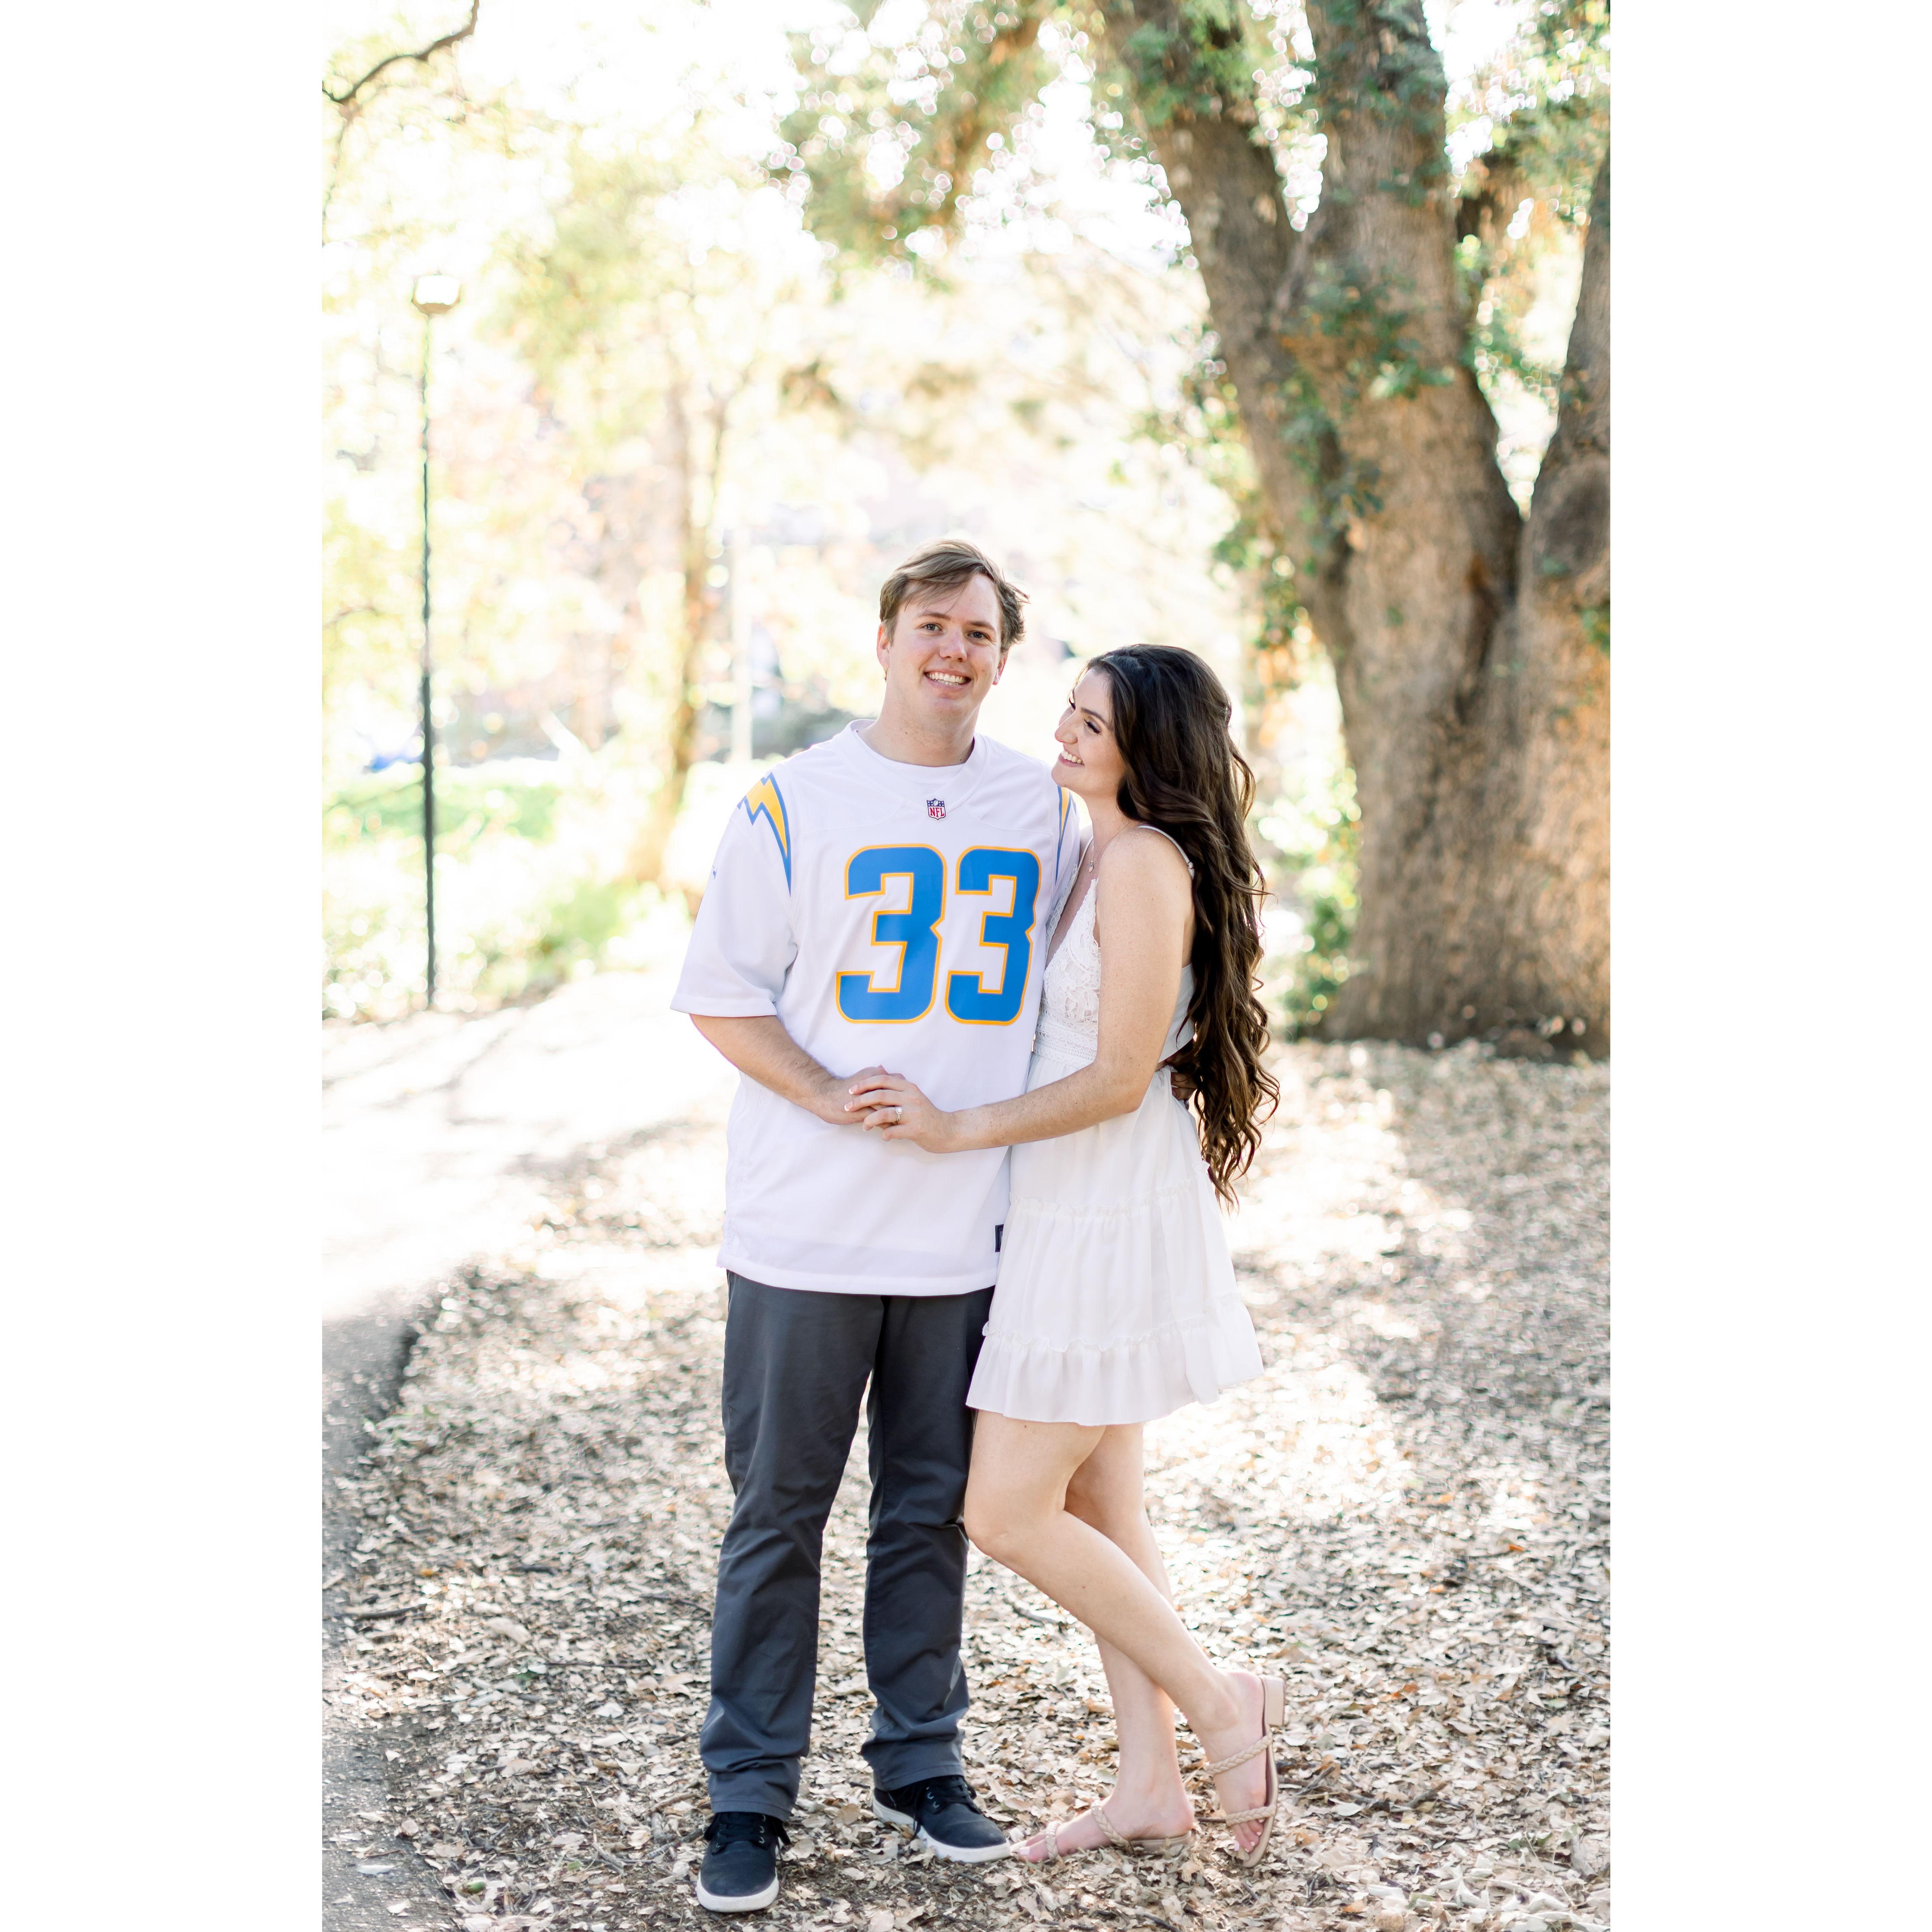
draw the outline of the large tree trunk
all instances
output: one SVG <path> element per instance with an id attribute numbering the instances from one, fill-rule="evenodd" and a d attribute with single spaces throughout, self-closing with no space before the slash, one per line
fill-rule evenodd
<path id="1" fill-rule="evenodd" d="M 1607 163 L 1591 230 L 1562 416 L 1526 525 L 1496 463 L 1496 424 L 1468 364 L 1454 259 L 1456 215 L 1444 162 L 1444 76 L 1418 0 L 1307 0 L 1327 152 L 1321 206 L 1302 235 L 1289 226 L 1274 157 L 1257 139 L 1237 26 L 1206 31 L 1170 0 L 1107 0 L 1106 26 L 1113 53 L 1132 75 L 1153 147 L 1186 218 L 1276 535 L 1292 548 L 1310 621 L 1335 663 L 1361 814 L 1360 913 L 1332 1031 L 1414 1040 L 1497 1031 L 1531 1051 L 1553 1035 L 1599 1052 L 1608 1046 L 1606 656 L 1597 640 L 1607 614 Z"/>

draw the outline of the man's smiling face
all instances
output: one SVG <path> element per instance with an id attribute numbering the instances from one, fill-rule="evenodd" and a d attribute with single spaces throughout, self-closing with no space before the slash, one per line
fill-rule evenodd
<path id="1" fill-rule="evenodd" d="M 941 590 L 914 585 L 898 611 L 890 634 L 880 626 L 876 651 L 896 706 L 907 722 L 955 727 L 970 719 L 1000 676 L 1005 656 L 1000 641 L 999 602 L 992 585 L 985 577 L 976 574 L 955 589 Z"/>

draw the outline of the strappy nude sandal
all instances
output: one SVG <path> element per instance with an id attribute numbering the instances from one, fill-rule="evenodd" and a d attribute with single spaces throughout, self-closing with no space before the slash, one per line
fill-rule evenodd
<path id="1" fill-rule="evenodd" d="M 1237 1849 L 1234 1855 L 1242 1866 L 1250 1868 L 1258 1864 L 1270 1844 L 1280 1795 L 1273 1746 L 1285 1716 L 1285 1684 L 1279 1678 L 1261 1677 L 1264 1706 L 1262 1735 L 1257 1742 L 1242 1750 L 1204 1766 L 1204 1774 L 1212 1779 L 1264 1754 L 1266 1774 L 1264 1803 L 1237 1813 L 1222 1813 L 1217 1821 L 1233 1827 L 1256 1820 L 1266 1820 L 1262 1832 L 1253 1846 L 1245 1853 Z"/>
<path id="2" fill-rule="evenodd" d="M 1165 1838 L 1128 1838 L 1119 1833 L 1106 1816 L 1102 1805 L 1096 1804 L 1082 1816 L 1090 1816 L 1098 1825 L 1110 1846 L 1136 1858 L 1172 1858 L 1178 1856 L 1187 1847 L 1191 1833 Z M 1062 1852 L 1058 1843 L 1059 1825 L 1049 1823 L 1043 1834 L 1046 1848 L 1045 1858 L 1035 1862 L 1050 1862 L 1072 1854 Z"/>

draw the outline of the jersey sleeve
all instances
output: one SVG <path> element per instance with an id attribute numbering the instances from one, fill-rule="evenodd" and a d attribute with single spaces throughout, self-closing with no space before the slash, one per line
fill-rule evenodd
<path id="1" fill-rule="evenodd" d="M 790 886 L 793 830 L 784 799 L 773 778 L 767 776 L 734 808 L 719 843 L 710 880 L 697 916 L 671 1008 L 687 1013 L 722 1017 L 774 1016 L 788 972 L 797 952 Z"/>

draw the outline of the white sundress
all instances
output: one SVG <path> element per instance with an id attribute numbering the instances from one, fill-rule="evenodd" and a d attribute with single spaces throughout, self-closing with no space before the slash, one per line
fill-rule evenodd
<path id="1" fill-rule="evenodd" d="M 1096 1426 L 1145 1423 L 1260 1374 L 1263 1366 L 1251 1322 L 1236 1287 L 1221 1218 L 1190 1111 L 1174 1098 L 1163 1066 L 1136 1111 L 1064 1136 L 1014 1146 L 997 1286 L 967 1403 L 1015 1419 Z M 1097 1054 L 1102 965 L 1095 927 L 1096 883 L 1047 968 L 1027 1090 L 1070 1076 Z M 1186 1042 L 1194 976 L 1186 967 L 1162 1058 Z"/>

